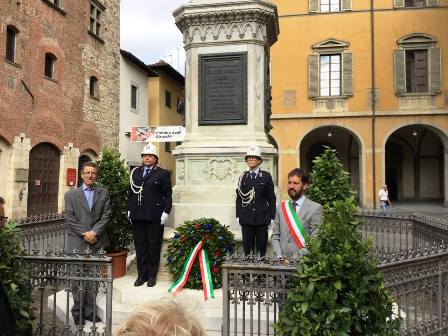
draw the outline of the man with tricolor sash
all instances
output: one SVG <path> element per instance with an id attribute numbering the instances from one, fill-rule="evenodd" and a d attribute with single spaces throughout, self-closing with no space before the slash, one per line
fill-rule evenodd
<path id="1" fill-rule="evenodd" d="M 298 258 L 307 253 L 306 245 L 307 239 L 311 236 L 315 237 L 317 234 L 318 227 L 322 222 L 322 206 L 306 197 L 305 193 L 308 187 L 309 182 L 309 178 L 305 171 L 299 168 L 294 168 L 288 175 L 288 194 L 290 199 L 282 201 L 277 208 L 276 215 L 272 231 L 272 246 L 278 258 Z"/>

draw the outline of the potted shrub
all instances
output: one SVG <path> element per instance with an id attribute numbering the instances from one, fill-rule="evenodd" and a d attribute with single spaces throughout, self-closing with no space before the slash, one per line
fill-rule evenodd
<path id="1" fill-rule="evenodd" d="M 120 159 L 120 154 L 116 149 L 104 148 L 97 163 L 98 163 L 100 174 L 98 183 L 109 190 L 111 205 L 111 215 L 110 220 L 105 229 L 109 239 L 109 246 L 104 246 L 108 256 L 112 257 L 113 267 L 113 278 L 124 276 L 126 269 L 126 258 L 129 251 L 129 247 L 132 241 L 132 227 L 130 222 L 127 217 L 126 193 L 128 188 L 129 178 L 128 170 L 123 160 Z"/>

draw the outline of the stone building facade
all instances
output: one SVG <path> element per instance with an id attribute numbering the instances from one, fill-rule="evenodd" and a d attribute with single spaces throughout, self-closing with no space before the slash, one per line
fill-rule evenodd
<path id="1" fill-rule="evenodd" d="M 6 210 L 9 217 L 15 218 L 63 210 L 63 195 L 71 187 L 77 184 L 76 178 L 80 163 L 97 157 L 104 146 L 118 147 L 119 91 L 119 0 L 83 0 L 79 1 L 31 0 L 14 1 L 0 0 L 0 50 L 3 60 L 0 71 L 0 193 L 6 200 Z"/>
<path id="2" fill-rule="evenodd" d="M 272 134 L 279 151 L 279 184 L 286 198 L 286 179 L 288 171 L 298 166 L 311 170 L 314 157 L 323 151 L 323 144 L 336 149 L 346 170 L 350 172 L 353 186 L 358 192 L 361 206 L 373 208 L 378 206 L 378 191 L 386 182 L 391 200 L 419 206 L 422 202 L 448 206 L 448 82 L 447 63 L 448 55 L 447 12 L 448 0 L 377 0 L 373 2 L 348 0 L 313 0 L 303 1 L 275 0 L 278 9 L 280 28 L 279 41 L 273 46 L 271 56 L 272 92 Z"/>

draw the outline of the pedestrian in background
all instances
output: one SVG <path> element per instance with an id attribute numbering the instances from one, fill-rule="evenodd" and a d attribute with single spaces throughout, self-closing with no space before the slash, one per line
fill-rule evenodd
<path id="1" fill-rule="evenodd" d="M 168 171 L 158 166 L 158 154 L 157 147 L 149 142 L 143 149 L 141 154 L 142 160 L 142 165 L 133 169 L 131 173 L 127 202 L 129 215 L 132 224 L 134 236 L 134 243 L 136 252 L 138 276 L 133 285 L 137 287 L 143 285 L 146 281 L 148 287 L 152 287 L 156 285 L 156 280 L 159 267 L 161 247 L 163 240 L 164 226 L 168 220 L 168 216 L 172 207 L 172 193 L 170 175 Z"/>
<path id="2" fill-rule="evenodd" d="M 383 186 L 378 193 L 378 194 L 380 201 L 380 215 L 382 216 L 386 216 L 387 214 L 387 208 L 392 205 L 391 204 L 389 197 L 387 185 L 383 185 Z"/>
<path id="3" fill-rule="evenodd" d="M 260 147 L 251 145 L 246 153 L 245 160 L 249 169 L 241 175 L 238 184 L 236 202 L 236 222 L 242 229 L 243 246 L 245 255 L 255 254 L 255 245 L 259 254 L 261 258 L 265 256 L 268 238 L 268 230 L 275 217 L 276 205 L 276 197 L 274 191 L 274 186 L 272 178 L 269 172 L 259 169 L 262 162 Z"/>

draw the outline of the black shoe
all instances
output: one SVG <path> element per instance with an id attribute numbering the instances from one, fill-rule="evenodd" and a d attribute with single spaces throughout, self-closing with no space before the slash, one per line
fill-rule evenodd
<path id="1" fill-rule="evenodd" d="M 147 283 L 147 287 L 154 287 L 156 284 L 156 280 L 152 278 L 150 279 L 149 279 Z"/>
<path id="2" fill-rule="evenodd" d="M 137 287 L 138 287 L 144 284 L 147 280 L 148 279 L 142 278 L 137 278 L 135 282 L 134 281 L 134 286 Z"/>
<path id="3" fill-rule="evenodd" d="M 93 322 L 94 317 L 92 312 L 91 314 L 85 317 L 85 321 L 86 320 Z M 97 316 L 96 315 L 95 322 L 96 323 L 102 322 L 101 318 Z"/>
<path id="4" fill-rule="evenodd" d="M 79 326 L 80 322 L 80 316 L 77 315 L 73 315 L 74 324 L 77 326 Z"/>

